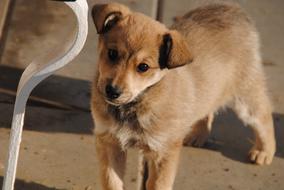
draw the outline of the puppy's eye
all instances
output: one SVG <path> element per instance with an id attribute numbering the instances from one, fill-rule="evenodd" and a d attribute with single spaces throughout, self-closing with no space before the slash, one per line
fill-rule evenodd
<path id="1" fill-rule="evenodd" d="M 141 73 L 144 72 L 146 72 L 149 68 L 149 66 L 148 65 L 144 63 L 140 63 L 137 67 L 137 71 Z"/>
<path id="2" fill-rule="evenodd" d="M 108 49 L 108 56 L 111 61 L 116 61 L 118 57 L 118 51 L 114 49 Z"/>

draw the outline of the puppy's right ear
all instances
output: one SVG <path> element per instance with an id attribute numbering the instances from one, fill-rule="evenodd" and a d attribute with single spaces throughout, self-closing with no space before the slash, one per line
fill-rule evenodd
<path id="1" fill-rule="evenodd" d="M 92 10 L 92 15 L 95 26 L 98 34 L 103 34 L 107 32 L 117 24 L 117 22 L 130 13 L 130 11 L 126 6 L 116 3 L 111 3 L 107 4 L 95 4 Z"/>

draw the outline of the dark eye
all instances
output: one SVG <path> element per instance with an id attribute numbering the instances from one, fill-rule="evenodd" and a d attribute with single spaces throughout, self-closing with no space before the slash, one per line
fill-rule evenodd
<path id="1" fill-rule="evenodd" d="M 144 63 L 140 63 L 137 67 L 137 71 L 143 73 L 141 72 L 146 72 L 149 68 L 149 66 L 148 65 Z"/>
<path id="2" fill-rule="evenodd" d="M 108 56 L 111 61 L 116 61 L 118 57 L 118 51 L 114 49 L 108 49 Z"/>

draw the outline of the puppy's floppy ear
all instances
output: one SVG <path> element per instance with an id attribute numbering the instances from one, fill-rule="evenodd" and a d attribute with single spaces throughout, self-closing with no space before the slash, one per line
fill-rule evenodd
<path id="1" fill-rule="evenodd" d="M 192 62 L 193 59 L 191 53 L 190 53 L 188 45 L 184 37 L 178 32 L 174 30 L 171 30 L 171 31 L 167 33 L 162 36 L 162 40 L 159 51 L 159 64 L 161 69 L 167 68 L 170 69 L 182 66 Z"/>
<path id="2" fill-rule="evenodd" d="M 118 23 L 117 22 L 130 13 L 130 11 L 126 6 L 116 3 L 111 3 L 107 4 L 95 4 L 92 10 L 92 15 L 95 26 L 98 34 L 103 34 L 107 32 L 114 26 Z"/>

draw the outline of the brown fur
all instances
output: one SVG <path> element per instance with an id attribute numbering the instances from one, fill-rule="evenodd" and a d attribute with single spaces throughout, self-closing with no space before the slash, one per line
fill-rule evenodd
<path id="1" fill-rule="evenodd" d="M 96 5 L 93 10 L 94 21 L 99 34 L 99 49 L 100 55 L 97 72 L 93 85 L 92 96 L 92 112 L 96 126 L 95 130 L 97 149 L 100 161 L 102 185 L 104 190 L 122 190 L 126 153 L 127 147 L 135 147 L 140 148 L 149 164 L 149 178 L 147 182 L 147 190 L 171 190 L 173 185 L 180 151 L 185 137 L 189 141 L 195 140 L 198 145 L 202 144 L 210 131 L 213 115 L 219 108 L 226 106 L 232 107 L 243 121 L 254 129 L 256 138 L 255 144 L 250 153 L 250 159 L 260 165 L 271 163 L 275 150 L 275 144 L 271 105 L 266 91 L 266 84 L 260 57 L 258 37 L 256 30 L 248 16 L 236 5 L 210 5 L 196 9 L 181 18 L 169 29 L 163 25 L 142 14 L 134 12 L 119 4 L 113 3 L 104 5 Z M 121 92 L 120 96 L 113 100 L 107 99 L 105 89 L 108 84 L 118 87 Z M 163 40 L 165 35 L 170 35 L 172 42 L 170 51 L 160 51 L 161 47 L 167 47 Z M 114 61 L 109 58 L 109 49 L 118 49 L 118 58 Z M 137 71 L 139 63 L 147 63 L 149 67 L 148 71 L 142 73 Z M 166 63 L 166 68 L 162 68 L 159 64 L 160 56 L 165 56 Z"/>

